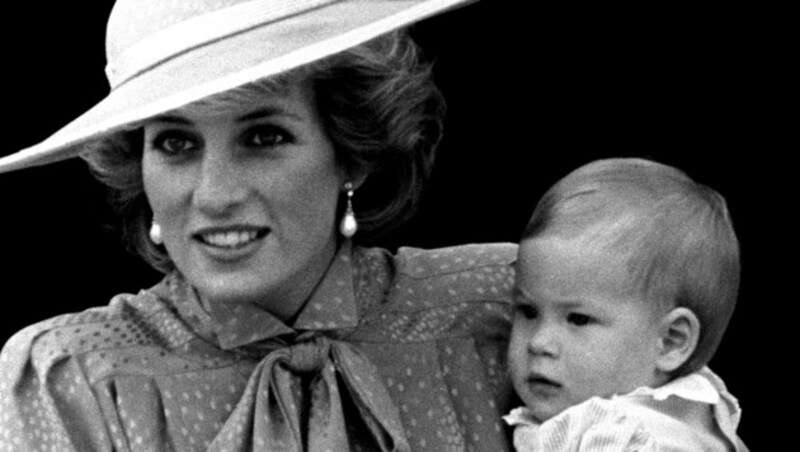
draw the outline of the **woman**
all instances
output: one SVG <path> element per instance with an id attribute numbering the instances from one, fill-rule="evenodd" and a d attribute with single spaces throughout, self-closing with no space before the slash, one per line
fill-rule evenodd
<path id="1" fill-rule="evenodd" d="M 166 277 L 149 290 L 116 296 L 108 306 L 56 317 L 24 329 L 9 340 L 0 357 L 0 450 L 503 450 L 508 447 L 499 422 L 509 392 L 502 357 L 508 329 L 508 303 L 513 245 L 470 246 L 430 251 L 406 248 L 396 254 L 357 245 L 399 224 L 413 212 L 430 169 L 441 130 L 442 101 L 412 43 L 398 28 L 459 4 L 461 0 L 373 1 L 303 1 L 141 2 L 118 0 L 109 21 L 107 74 L 113 91 L 98 105 L 44 142 L 0 160 L 0 173 L 81 155 L 112 192 L 130 245 Z"/>

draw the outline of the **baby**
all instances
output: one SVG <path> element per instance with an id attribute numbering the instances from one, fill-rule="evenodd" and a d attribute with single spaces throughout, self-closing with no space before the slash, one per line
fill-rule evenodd
<path id="1" fill-rule="evenodd" d="M 515 292 L 515 314 L 508 356 L 514 388 L 526 406 L 512 411 L 505 419 L 514 429 L 514 445 L 518 451 L 554 451 L 747 450 L 735 432 L 741 415 L 737 400 L 726 391 L 723 382 L 706 367 L 721 339 L 735 306 L 739 280 L 739 248 L 724 200 L 717 192 L 696 183 L 676 168 L 641 159 L 608 159 L 584 165 L 555 184 L 540 200 L 520 243 Z"/>

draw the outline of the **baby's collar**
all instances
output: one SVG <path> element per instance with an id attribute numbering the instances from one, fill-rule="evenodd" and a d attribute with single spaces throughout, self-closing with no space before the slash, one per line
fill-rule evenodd
<path id="1" fill-rule="evenodd" d="M 660 387 L 655 388 L 645 387 L 640 387 L 629 393 L 612 396 L 611 399 L 634 396 L 653 398 L 658 401 L 662 401 L 672 396 L 695 402 L 716 405 L 720 402 L 721 398 L 734 402 L 735 411 L 738 411 L 738 405 L 733 397 L 729 395 L 722 382 L 709 368 L 705 367 L 699 371 L 672 381 Z M 508 415 L 503 417 L 504 421 L 511 426 L 523 425 L 538 426 L 542 423 L 536 419 L 530 409 L 524 406 L 513 409 Z"/>
<path id="2" fill-rule="evenodd" d="M 536 419 L 530 409 L 525 406 L 524 406 L 513 409 L 508 415 L 503 416 L 503 420 L 510 426 L 525 425 L 529 425 L 536 426 L 541 425 L 541 422 Z"/>
<path id="3" fill-rule="evenodd" d="M 651 397 L 658 401 L 662 401 L 672 396 L 676 396 L 686 400 L 714 405 L 718 404 L 721 397 L 720 393 L 725 391 L 725 387 L 717 387 L 716 383 L 718 379 L 713 377 L 713 373 L 707 367 L 700 371 L 681 377 L 657 388 L 640 387 L 624 396 L 644 396 Z"/>

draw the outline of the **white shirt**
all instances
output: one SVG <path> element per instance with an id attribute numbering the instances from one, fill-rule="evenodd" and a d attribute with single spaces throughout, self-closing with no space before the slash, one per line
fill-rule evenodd
<path id="1" fill-rule="evenodd" d="M 737 401 L 726 389 L 722 380 L 705 367 L 697 372 L 675 380 L 657 388 L 641 387 L 627 394 L 613 396 L 609 399 L 595 397 L 568 409 L 542 423 L 537 422 L 526 407 L 515 408 L 503 419 L 514 428 L 514 446 L 518 452 L 549 451 L 724 451 L 748 452 L 749 451 L 735 433 L 742 413 Z"/>

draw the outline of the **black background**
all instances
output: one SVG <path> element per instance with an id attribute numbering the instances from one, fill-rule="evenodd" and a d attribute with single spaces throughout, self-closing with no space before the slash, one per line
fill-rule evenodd
<path id="1" fill-rule="evenodd" d="M 678 166 L 695 179 L 720 191 L 728 200 L 742 248 L 743 270 L 739 304 L 722 346 L 711 364 L 740 400 L 744 413 L 739 433 L 752 450 L 786 434 L 773 407 L 790 392 L 791 375 L 781 361 L 797 355 L 777 336 L 792 304 L 785 279 L 776 275 L 778 254 L 789 254 L 787 202 L 778 211 L 771 202 L 781 195 L 779 170 L 790 164 L 782 157 L 789 149 L 774 139 L 784 123 L 771 114 L 779 101 L 773 33 L 780 34 L 759 11 L 652 5 L 638 10 L 569 6 L 552 8 L 498 0 L 486 1 L 421 23 L 412 32 L 435 64 L 436 76 L 449 105 L 445 136 L 431 184 L 417 218 L 382 242 L 386 246 L 409 245 L 427 247 L 486 241 L 516 241 L 543 190 L 576 166 L 596 158 L 614 156 L 644 156 Z M 15 331 L 40 319 L 105 303 L 117 292 L 135 292 L 156 282 L 160 276 L 125 251 L 107 225 L 112 219 L 101 188 L 87 173 L 84 162 L 74 160 L 0 176 L 0 235 L 3 239 L 1 344 Z M 103 73 L 105 22 L 112 3 L 104 0 L 78 10 L 74 2 L 29 3 L 9 15 L 19 26 L 2 30 L 4 44 L 4 155 L 42 140 L 102 98 L 108 90 Z"/>

